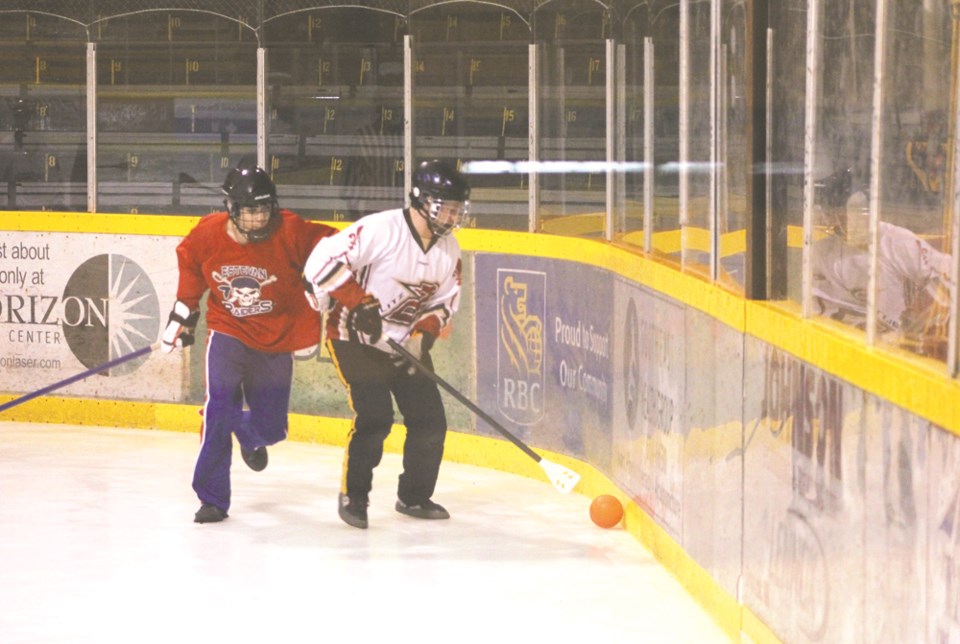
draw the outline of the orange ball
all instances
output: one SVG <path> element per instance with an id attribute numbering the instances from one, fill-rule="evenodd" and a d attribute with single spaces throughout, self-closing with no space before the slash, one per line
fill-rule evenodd
<path id="1" fill-rule="evenodd" d="M 602 528 L 611 528 L 619 524 L 623 517 L 623 507 L 619 500 L 614 496 L 605 494 L 597 497 L 592 501 L 590 508 L 590 518 L 596 525 Z"/>

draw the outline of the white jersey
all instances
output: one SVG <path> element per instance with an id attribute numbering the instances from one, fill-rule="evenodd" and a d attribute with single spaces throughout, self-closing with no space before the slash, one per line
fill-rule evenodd
<path id="1" fill-rule="evenodd" d="M 877 317 L 882 331 L 900 329 L 911 298 L 920 295 L 934 301 L 944 296 L 944 287 L 949 285 L 950 256 L 940 252 L 908 230 L 885 222 L 879 222 Z M 869 267 L 869 249 L 848 245 L 839 238 L 831 236 L 816 242 L 814 247 L 813 288 L 816 301 L 819 306 L 818 313 L 863 329 L 866 320 Z"/>
<path id="2" fill-rule="evenodd" d="M 327 320 L 327 334 L 330 339 L 354 339 L 368 344 L 366 336 L 352 338 L 346 326 L 347 311 L 355 305 L 363 294 L 370 294 L 380 302 L 384 336 L 374 346 L 392 353 L 386 342 L 387 337 L 403 344 L 418 323 L 438 333 L 457 310 L 461 284 L 461 251 L 456 238 L 450 234 L 435 239 L 429 249 L 424 251 L 407 213 L 401 209 L 393 209 L 365 216 L 337 234 L 321 239 L 306 261 L 304 273 L 319 298 L 331 297 L 333 306 Z"/>

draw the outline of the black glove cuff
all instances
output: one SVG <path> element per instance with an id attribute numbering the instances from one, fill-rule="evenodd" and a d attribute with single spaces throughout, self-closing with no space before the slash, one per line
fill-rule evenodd
<path id="1" fill-rule="evenodd" d="M 175 322 L 186 328 L 193 328 L 198 324 L 200 313 L 199 309 L 192 311 L 186 318 L 171 310 L 169 317 L 169 321 Z"/>
<path id="2" fill-rule="evenodd" d="M 430 351 L 434 345 L 436 338 L 434 335 L 425 332 L 421 332 L 422 336 L 421 343 L 421 349 L 424 354 Z"/>

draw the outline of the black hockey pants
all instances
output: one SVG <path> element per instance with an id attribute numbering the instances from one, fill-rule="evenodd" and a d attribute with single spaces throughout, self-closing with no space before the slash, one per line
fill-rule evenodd
<path id="1" fill-rule="evenodd" d="M 351 406 L 356 415 L 349 437 L 344 459 L 341 491 L 354 499 L 367 500 L 372 487 L 373 469 L 381 462 L 384 441 L 390 432 L 394 418 L 394 399 L 407 431 L 403 452 L 403 468 L 398 485 L 398 498 L 408 505 L 416 505 L 430 498 L 434 493 L 443 454 L 447 423 L 441 396 L 435 383 L 421 373 L 409 374 L 406 365 L 397 365 L 394 356 L 366 345 L 338 340 L 328 340 L 327 346 L 342 379 L 348 388 Z M 430 358 L 427 354 L 422 361 L 432 369 Z"/>

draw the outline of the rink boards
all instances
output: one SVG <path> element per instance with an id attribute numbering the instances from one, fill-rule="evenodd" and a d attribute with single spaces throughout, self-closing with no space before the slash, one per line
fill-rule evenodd
<path id="1" fill-rule="evenodd" d="M 741 630 L 762 641 L 904 641 L 924 632 L 926 641 L 960 640 L 957 583 L 960 573 L 960 398 L 956 383 L 931 371 L 917 359 L 867 350 L 841 329 L 807 320 L 773 304 L 749 302 L 657 263 L 590 240 L 464 229 L 458 235 L 464 250 L 464 296 L 450 336 L 434 350 L 438 371 L 526 443 L 587 473 L 579 491 L 589 495 L 610 484 L 630 503 L 626 526 L 660 558 L 731 634 Z M 196 218 L 8 212 L 0 245 L 0 369 L 6 401 L 156 341 L 175 295 L 177 275 L 174 247 Z M 197 431 L 203 394 L 201 351 L 150 355 L 67 387 L 50 398 L 14 407 L 4 414 L 10 420 L 60 419 Z M 341 442 L 351 415 L 343 389 L 326 355 L 305 350 L 296 361 L 291 438 L 322 442 Z M 448 459 L 539 476 L 531 461 L 450 399 Z"/>

